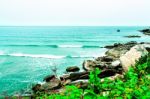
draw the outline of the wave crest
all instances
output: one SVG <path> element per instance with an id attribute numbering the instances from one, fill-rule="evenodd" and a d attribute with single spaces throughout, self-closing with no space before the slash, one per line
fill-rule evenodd
<path id="1" fill-rule="evenodd" d="M 56 59 L 69 58 L 90 58 L 99 57 L 96 55 L 90 55 L 92 56 L 88 55 L 81 55 L 77 56 L 69 55 L 64 56 L 60 55 L 56 55 L 42 54 L 28 54 L 18 53 L 15 53 L 11 54 L 0 54 L 0 56 L 4 56 L 15 57 L 25 57 L 38 58 L 43 58 L 52 59 Z"/>
<path id="2" fill-rule="evenodd" d="M 45 47 L 58 48 L 100 48 L 100 46 L 90 45 L 3 45 L 1 46 L 6 46 L 19 47 Z"/>

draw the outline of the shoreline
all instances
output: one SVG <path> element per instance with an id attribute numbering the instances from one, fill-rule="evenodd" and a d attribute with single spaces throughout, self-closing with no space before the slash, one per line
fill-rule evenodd
<path id="1" fill-rule="evenodd" d="M 82 69 L 81 69 L 78 67 L 71 69 L 72 72 L 63 73 L 63 74 L 56 76 L 58 74 L 54 75 L 49 75 L 42 80 L 44 81 L 39 81 L 42 83 L 38 83 L 32 87 L 32 91 L 27 91 L 24 93 L 20 95 L 18 94 L 13 94 L 13 96 L 19 97 L 17 96 L 26 97 L 30 97 L 34 95 L 37 91 L 39 91 L 43 92 L 44 90 L 43 88 L 41 89 L 42 86 L 51 88 L 49 89 L 45 89 L 50 91 L 47 92 L 51 92 L 48 94 L 56 93 L 60 93 L 60 92 L 65 90 L 64 88 L 63 90 L 62 84 L 63 86 L 70 85 L 78 85 L 82 83 L 82 87 L 81 85 L 80 88 L 87 88 L 88 81 L 89 77 L 89 71 L 93 70 L 92 69 L 88 70 L 88 68 L 83 68 L 84 66 L 82 65 Z M 149 45 L 148 48 L 150 48 L 150 42 L 143 42 L 139 43 L 131 41 L 131 42 L 126 43 L 122 44 L 120 43 L 116 43 L 112 45 L 108 45 L 103 48 L 106 48 L 105 52 L 102 53 L 104 54 L 98 57 L 93 58 L 95 59 L 90 59 L 90 60 L 89 64 L 93 65 L 93 66 L 95 69 L 94 65 L 98 63 L 94 63 L 95 61 L 99 61 L 106 62 L 103 66 L 105 67 L 99 69 L 102 69 L 102 74 L 98 76 L 101 78 L 110 77 L 110 79 L 115 79 L 117 77 L 121 77 L 123 70 L 120 66 L 120 63 L 116 62 L 118 61 L 117 58 L 119 56 L 108 57 L 111 52 L 113 48 L 114 49 L 119 48 L 119 52 L 123 50 L 125 47 L 129 51 L 128 47 L 131 48 L 136 45 L 142 44 Z M 112 60 L 113 60 L 113 64 L 114 68 L 107 67 L 107 62 L 110 66 L 110 62 L 112 62 Z M 80 71 L 76 70 L 76 68 L 79 68 Z M 83 63 L 83 65 L 85 61 L 89 61 L 87 60 L 86 59 Z M 126 53 L 128 51 L 126 51 L 122 53 Z M 117 71 L 113 69 L 117 69 L 119 71 Z M 121 47 L 122 45 L 122 49 L 120 49 Z M 109 51 L 110 53 L 108 53 Z M 113 59 L 111 58 L 115 58 Z M 73 65 L 72 67 L 74 67 Z M 117 76 L 116 74 L 117 72 Z M 50 87 L 49 85 L 50 83 Z M 33 94 L 32 92 L 33 90 Z"/>
<path id="2" fill-rule="evenodd" d="M 108 50 L 111 50 L 114 47 L 120 46 L 121 44 L 120 43 L 117 44 L 116 42 L 114 45 L 107 45 L 107 46 L 105 46 L 104 48 L 107 48 L 107 50 L 105 51 L 102 56 L 99 56 L 102 57 L 102 56 L 106 56 L 106 55 L 104 55 L 105 52 L 107 52 Z M 80 72 L 70 72 L 70 73 L 68 73 L 70 75 L 71 73 L 81 73 L 81 71 Z M 87 74 L 85 73 L 85 76 L 82 78 L 87 79 Z M 91 60 L 95 60 L 98 59 L 99 57 L 93 57 L 94 59 Z M 73 81 L 73 83 L 79 82 L 78 81 L 81 81 L 79 80 L 77 81 L 75 80 L 75 81 Z M 59 80 L 59 81 L 61 76 L 63 76 L 63 74 L 62 75 L 60 75 Z M 86 70 L 85 69 L 82 72 L 85 72 Z M 51 78 L 50 81 L 48 81 L 48 84 L 51 81 Z M 109 57 L 105 59 L 109 59 Z M 124 44 L 122 44 L 123 46 Z M 101 60 L 102 58 L 100 58 Z M 84 82 L 85 80 L 83 80 Z M 46 84 L 47 82 L 45 82 Z M 58 78 L 58 77 L 55 77 Z M 108 54 L 108 53 L 107 53 Z M 111 60 L 111 59 L 110 59 Z M 109 63 L 108 63 L 109 64 Z M 115 71 L 114 71 L 115 72 Z M 67 74 L 66 74 L 67 75 Z M 84 78 L 85 77 L 85 78 Z M 54 78 L 55 79 L 55 78 Z M 75 82 L 76 81 L 76 82 Z"/>
<path id="3" fill-rule="evenodd" d="M 149 43 L 141 42 L 142 43 L 132 42 L 133 41 L 124 44 L 116 43 L 114 45 L 106 46 L 104 47 L 108 49 L 105 53 L 105 56 L 101 56 L 96 58 L 92 60 L 85 60 L 82 67 L 84 71 L 80 72 L 82 71 L 79 72 L 79 68 L 75 66 L 69 67 L 67 68 L 70 68 L 70 72 L 66 73 L 68 74 L 63 74 L 59 77 L 58 77 L 55 75 L 49 75 L 42 80 L 46 83 L 42 84 L 37 84 L 31 88 L 35 94 L 36 92 L 41 90 L 42 91 L 47 90 L 48 92 L 48 94 L 52 94 L 54 90 L 54 93 L 59 93 L 65 90 L 63 87 L 63 86 L 70 85 L 77 85 L 81 84 L 80 88 L 87 88 L 88 81 L 89 77 L 89 71 L 91 71 L 93 67 L 94 68 L 99 67 L 102 71 L 100 75 L 98 76 L 101 78 L 110 77 L 110 79 L 114 79 L 119 76 L 122 76 L 124 71 L 124 70 L 119 61 L 117 60 L 122 56 L 120 55 L 125 55 L 131 48 L 137 45 L 141 45 L 148 44 L 149 46 L 147 47 L 150 47 L 150 46 Z M 118 49 L 118 53 L 114 52 L 117 51 Z M 102 65 L 99 64 L 101 63 L 102 64 L 103 62 L 103 65 Z M 114 51 L 113 53 L 112 51 L 113 49 Z M 97 62 L 101 62 L 98 63 Z M 111 63 L 111 67 L 110 65 Z M 115 55 L 112 55 L 113 54 Z M 55 70 L 54 71 L 55 73 Z"/>

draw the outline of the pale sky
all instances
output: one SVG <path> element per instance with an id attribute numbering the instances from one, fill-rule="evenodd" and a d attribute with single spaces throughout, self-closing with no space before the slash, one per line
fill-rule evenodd
<path id="1" fill-rule="evenodd" d="M 150 0 L 0 0 L 0 25 L 3 26 L 27 26 L 25 25 L 33 26 L 31 25 L 38 26 L 36 25 L 43 26 L 61 26 L 65 25 L 70 26 L 103 26 L 110 25 L 108 26 L 119 25 L 131 25 L 142 26 L 146 26 L 150 25 Z"/>

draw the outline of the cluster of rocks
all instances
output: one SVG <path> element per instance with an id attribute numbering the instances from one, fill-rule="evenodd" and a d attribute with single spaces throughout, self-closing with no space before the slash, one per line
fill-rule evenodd
<path id="1" fill-rule="evenodd" d="M 115 78 L 117 74 L 118 75 L 123 75 L 124 72 L 128 70 L 129 66 L 134 65 L 136 60 L 138 60 L 143 54 L 148 53 L 146 52 L 150 50 L 150 44 L 148 43 L 141 43 L 133 42 L 134 41 L 123 44 L 117 43 L 113 45 L 103 47 L 108 49 L 108 51 L 106 51 L 105 56 L 99 57 L 93 60 L 85 60 L 83 63 L 83 67 L 84 71 L 80 72 L 80 68 L 77 66 L 72 66 L 67 68 L 66 71 L 70 73 L 66 74 L 65 74 L 59 77 L 59 78 L 54 75 L 50 75 L 44 78 L 45 83 L 43 84 L 36 84 L 32 89 L 35 93 L 41 91 L 49 93 L 60 92 L 64 91 L 65 89 L 64 85 L 69 85 L 73 84 L 74 85 L 78 85 L 79 88 L 87 88 L 88 84 L 89 75 L 90 71 L 96 69 L 94 68 L 98 68 L 102 71 L 101 72 L 98 76 L 101 78 L 109 77 L 111 78 Z"/>
<path id="2" fill-rule="evenodd" d="M 148 29 L 138 30 L 141 32 L 146 35 L 150 35 L 150 28 Z"/>

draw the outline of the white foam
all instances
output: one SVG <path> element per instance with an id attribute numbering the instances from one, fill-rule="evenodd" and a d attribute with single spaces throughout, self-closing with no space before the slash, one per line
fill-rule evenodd
<path id="1" fill-rule="evenodd" d="M 60 56 L 52 55 L 38 54 L 37 55 L 31 54 L 25 54 L 19 53 L 15 53 L 13 54 L 9 54 L 9 56 L 23 57 L 27 57 L 40 58 L 46 58 L 55 59 L 64 58 L 66 56 Z"/>
<path id="2" fill-rule="evenodd" d="M 0 51 L 0 55 L 4 55 L 4 52 L 2 51 Z"/>
<path id="3" fill-rule="evenodd" d="M 58 45 L 58 47 L 63 48 L 81 48 L 83 46 L 81 45 Z"/>

